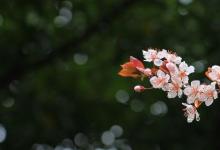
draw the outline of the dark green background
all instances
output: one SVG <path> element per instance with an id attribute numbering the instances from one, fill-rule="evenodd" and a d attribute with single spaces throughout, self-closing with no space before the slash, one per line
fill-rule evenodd
<path id="1" fill-rule="evenodd" d="M 54 146 L 58 144 L 65 138 L 73 139 L 75 134 L 79 132 L 85 133 L 91 142 L 100 141 L 100 134 L 116 123 L 124 128 L 123 138 L 127 139 L 127 143 L 135 150 L 220 150 L 220 104 L 219 100 L 209 107 L 202 107 L 199 111 L 201 115 L 201 121 L 188 124 L 183 116 L 181 102 L 185 99 L 167 99 L 166 94 L 160 91 L 154 90 L 139 94 L 133 92 L 133 86 L 139 82 L 133 79 L 120 78 L 117 73 L 120 69 L 119 65 L 127 61 L 130 55 L 143 59 L 141 50 L 150 47 L 173 50 L 183 57 L 189 64 L 195 64 L 198 71 L 190 78 L 205 80 L 203 74 L 207 67 L 216 64 L 220 64 L 220 0 L 133 0 L 71 0 L 67 1 L 43 0 L 1 0 L 0 5 L 0 122 L 7 130 L 7 139 L 0 145 L 0 149 L 9 150 L 31 149 L 35 143 L 42 143 Z M 151 114 L 150 107 L 159 100 L 166 103 L 169 111 L 165 114 L 157 116 Z M 127 91 L 130 96 L 128 103 L 123 105 L 117 101 L 115 95 L 121 89 Z M 130 107 L 132 99 L 139 99 L 145 107 L 141 112 L 134 112 Z M 75 59 L 78 55 L 83 59 L 89 58 L 84 65 L 77 64 Z M 66 14 L 64 10 L 64 18 L 57 18 L 62 8 L 70 11 Z M 145 81 L 144 85 L 150 85 Z"/>

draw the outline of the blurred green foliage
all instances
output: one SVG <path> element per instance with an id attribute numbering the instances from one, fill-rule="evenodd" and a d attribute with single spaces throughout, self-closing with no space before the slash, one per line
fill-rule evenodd
<path id="1" fill-rule="evenodd" d="M 189 64 L 195 65 L 198 72 L 190 78 L 205 80 L 203 74 L 206 68 L 214 64 L 220 64 L 220 18 L 220 0 L 204 0 L 200 1 L 192 0 L 124 0 L 74 0 L 58 1 L 46 0 L 32 1 L 24 0 L 12 1 L 0 1 L 0 85 L 1 89 L 0 98 L 0 123 L 7 129 L 7 139 L 0 145 L 0 149 L 30 149 L 34 143 L 46 143 L 54 146 L 67 137 L 73 140 L 75 133 L 84 132 L 91 140 L 100 141 L 100 136 L 104 130 L 115 124 L 122 126 L 124 130 L 124 136 L 133 150 L 208 150 L 220 149 L 219 139 L 220 113 L 220 104 L 218 100 L 210 107 L 202 107 L 199 111 L 201 115 L 201 121 L 197 123 L 187 124 L 181 110 L 180 99 L 168 100 L 165 93 L 155 90 L 139 94 L 133 92 L 132 87 L 140 81 L 122 78 L 117 75 L 121 64 L 128 60 L 130 55 L 143 59 L 141 50 L 149 47 L 173 50 L 183 57 Z M 152 105 L 159 101 L 165 102 L 168 112 L 160 115 L 155 115 L 151 113 Z M 120 89 L 129 94 L 129 100 L 124 104 L 117 101 L 117 93 Z M 132 99 L 138 99 L 137 110 L 131 105 L 136 103 Z M 147 81 L 143 84 L 149 85 Z"/>

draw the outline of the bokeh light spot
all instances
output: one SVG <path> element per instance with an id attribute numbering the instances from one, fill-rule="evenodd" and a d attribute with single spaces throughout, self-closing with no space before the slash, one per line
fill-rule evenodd
<path id="1" fill-rule="evenodd" d="M 80 53 L 76 53 L 73 57 L 74 60 L 76 64 L 81 65 L 83 65 L 87 63 L 88 59 L 88 55 Z"/>
<path id="2" fill-rule="evenodd" d="M 84 147 L 88 146 L 89 142 L 88 144 L 88 140 L 87 136 L 82 133 L 79 133 L 75 135 L 74 140 L 75 144 L 80 147 Z"/>
<path id="3" fill-rule="evenodd" d="M 164 114 L 166 114 L 168 110 L 167 105 L 162 101 L 157 101 L 157 102 L 151 105 L 150 110 L 151 114 L 152 114 L 156 116 Z"/>
<path id="4" fill-rule="evenodd" d="M 14 98 L 8 98 L 2 102 L 2 105 L 7 108 L 9 108 L 13 106 L 15 102 Z"/>
<path id="5" fill-rule="evenodd" d="M 113 133 L 109 131 L 105 131 L 102 135 L 101 138 L 101 140 L 103 144 L 108 146 L 113 144 L 115 140 L 115 137 Z"/>
<path id="6" fill-rule="evenodd" d="M 129 95 L 127 91 L 120 89 L 122 90 L 119 90 L 117 91 L 115 96 L 118 102 L 123 103 L 127 103 L 129 99 Z"/>
<path id="7" fill-rule="evenodd" d="M 194 1 L 192 0 L 179 0 L 180 3 L 184 5 L 188 5 L 192 3 Z"/>
<path id="8" fill-rule="evenodd" d="M 61 15 L 59 16 L 64 16 L 68 21 L 69 22 L 72 18 L 72 13 L 68 8 L 64 7 L 62 9 L 61 7 L 59 14 Z"/>
<path id="9" fill-rule="evenodd" d="M 5 128 L 1 123 L 0 125 L 0 143 L 3 143 L 5 141 L 7 134 L 7 132 Z"/>
<path id="10" fill-rule="evenodd" d="M 120 137 L 123 133 L 123 128 L 121 126 L 117 125 L 113 125 L 110 130 L 114 135 L 116 137 Z"/>
<path id="11" fill-rule="evenodd" d="M 65 16 L 57 16 L 54 20 L 54 24 L 58 27 L 62 27 L 66 25 L 69 21 Z"/>

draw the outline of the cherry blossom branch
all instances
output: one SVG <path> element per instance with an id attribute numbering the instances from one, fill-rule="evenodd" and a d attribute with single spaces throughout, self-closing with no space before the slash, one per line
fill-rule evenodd
<path id="1" fill-rule="evenodd" d="M 143 50 L 144 62 L 153 63 L 153 68 L 145 68 L 143 63 L 139 60 L 131 56 L 130 61 L 122 65 L 121 64 L 122 69 L 119 73 L 120 76 L 126 77 L 141 78 L 143 82 L 143 78 L 149 78 L 152 88 L 145 88 L 144 86 L 140 85 L 135 86 L 134 89 L 137 92 L 142 92 L 148 89 L 160 89 L 167 93 L 167 98 L 175 98 L 177 97 L 182 98 L 184 94 L 186 98 L 186 103 L 181 103 L 187 108 L 183 109 L 184 113 L 187 118 L 187 122 L 190 123 L 195 119 L 198 121 L 200 120 L 199 114 L 197 110 L 203 103 L 207 106 L 210 106 L 214 100 L 218 98 L 218 93 L 220 93 L 220 66 L 215 65 L 210 68 L 206 71 L 205 76 L 212 82 L 209 84 L 202 83 L 198 80 L 194 80 L 189 83 L 189 75 L 195 72 L 194 66 L 190 66 L 180 57 L 175 53 L 173 53 L 164 49 L 162 50 L 149 49 L 147 50 Z"/>

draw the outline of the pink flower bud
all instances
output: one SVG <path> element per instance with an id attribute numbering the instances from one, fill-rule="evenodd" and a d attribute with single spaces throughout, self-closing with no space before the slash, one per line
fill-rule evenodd
<path id="1" fill-rule="evenodd" d="M 139 92 L 143 92 L 146 88 L 144 86 L 138 85 L 134 87 L 134 91 Z"/>
<path id="2" fill-rule="evenodd" d="M 147 68 L 144 70 L 144 74 L 147 76 L 151 76 L 152 74 L 152 73 L 151 69 Z"/>
<path id="3" fill-rule="evenodd" d="M 146 69 L 138 67 L 136 67 L 138 71 L 142 72 L 143 74 L 147 76 L 151 76 L 152 74 L 152 72 L 150 68 L 146 68 Z"/>

